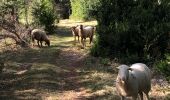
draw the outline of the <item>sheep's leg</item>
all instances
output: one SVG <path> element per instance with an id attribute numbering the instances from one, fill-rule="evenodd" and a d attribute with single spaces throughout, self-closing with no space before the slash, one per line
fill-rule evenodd
<path id="1" fill-rule="evenodd" d="M 41 45 L 42 48 L 42 41 L 40 41 Z"/>
<path id="2" fill-rule="evenodd" d="M 89 44 L 91 44 L 91 40 L 92 42 L 91 38 L 92 37 L 89 38 L 90 40 Z"/>
<path id="3" fill-rule="evenodd" d="M 140 100 L 143 100 L 143 93 L 141 92 L 139 92 L 140 98 Z"/>
<path id="4" fill-rule="evenodd" d="M 80 42 L 83 48 L 84 48 L 83 38 L 81 38 L 81 42 Z"/>
<path id="5" fill-rule="evenodd" d="M 93 36 L 91 36 L 90 39 L 90 43 L 89 43 L 90 45 L 93 40 Z"/>
<path id="6" fill-rule="evenodd" d="M 137 100 L 137 96 L 133 96 L 132 99 L 133 100 Z"/>
<path id="7" fill-rule="evenodd" d="M 76 42 L 76 36 L 74 36 L 74 42 Z"/>
<path id="8" fill-rule="evenodd" d="M 123 96 L 121 96 L 121 100 L 125 100 L 125 97 Z"/>
<path id="9" fill-rule="evenodd" d="M 85 39 L 83 39 L 83 48 L 85 48 Z"/>
<path id="10" fill-rule="evenodd" d="M 84 47 L 86 47 L 86 37 L 84 40 Z"/>
<path id="11" fill-rule="evenodd" d="M 147 100 L 150 100 L 148 93 L 143 92 L 146 94 Z"/>
<path id="12" fill-rule="evenodd" d="M 37 43 L 40 48 L 39 42 L 37 39 Z"/>
<path id="13" fill-rule="evenodd" d="M 35 42 L 33 37 L 32 40 L 32 46 L 34 46 Z"/>
<path id="14" fill-rule="evenodd" d="M 78 37 L 78 43 L 79 41 L 79 35 Z"/>
<path id="15" fill-rule="evenodd" d="M 92 33 L 90 37 L 90 45 L 93 40 L 94 32 L 94 27 L 92 31 L 91 33 Z"/>

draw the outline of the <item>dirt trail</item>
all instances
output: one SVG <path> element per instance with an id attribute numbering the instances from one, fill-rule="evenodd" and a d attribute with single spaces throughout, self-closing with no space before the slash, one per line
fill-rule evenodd
<path id="1" fill-rule="evenodd" d="M 66 63 L 65 64 L 65 65 L 69 71 L 68 73 L 64 73 L 65 78 L 65 82 L 69 85 L 69 88 L 72 88 L 68 91 L 65 91 L 64 87 L 62 90 L 64 90 L 58 95 L 57 99 L 62 100 L 85 100 L 84 96 L 89 95 L 90 95 L 86 89 L 79 83 L 80 79 L 76 77 L 79 77 L 79 72 L 77 72 L 77 68 L 82 67 L 84 57 L 85 58 L 87 54 L 87 53 L 81 51 L 79 47 L 74 46 L 74 47 L 71 46 L 67 48 L 63 48 L 60 54 L 60 59 L 64 59 Z M 97 24 L 96 21 L 90 22 L 82 22 L 78 21 L 78 22 L 73 21 L 73 22 L 70 20 L 61 20 L 59 24 L 58 24 L 61 28 L 60 33 L 62 33 L 62 29 L 63 29 L 62 27 L 66 28 L 70 28 L 71 26 L 75 26 L 80 24 L 87 25 L 95 25 Z M 67 29 L 63 32 L 64 35 L 65 33 L 65 31 L 70 31 Z"/>
<path id="2" fill-rule="evenodd" d="M 59 95 L 57 99 L 60 100 L 85 100 L 84 96 L 89 94 L 85 88 L 83 88 L 79 82 L 79 78 L 76 78 L 79 76 L 79 72 L 78 72 L 75 70 L 79 67 L 83 67 L 82 66 L 83 61 L 82 63 L 83 58 L 87 55 L 86 54 L 81 52 L 82 51 L 75 50 L 78 48 L 71 47 L 70 48 L 66 48 L 61 51 L 63 52 L 61 52 L 59 57 L 61 58 L 59 59 L 64 59 L 66 63 L 65 64 L 65 65 L 69 71 L 70 72 L 64 73 L 63 73 L 65 77 L 65 81 L 69 86 L 70 90 L 69 91 L 65 91 L 65 88 L 61 89 L 62 91 Z"/>

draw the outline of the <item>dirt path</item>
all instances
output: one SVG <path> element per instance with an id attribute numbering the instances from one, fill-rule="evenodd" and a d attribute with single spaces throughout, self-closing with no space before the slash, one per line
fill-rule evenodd
<path id="1" fill-rule="evenodd" d="M 81 47 L 71 46 L 68 48 L 63 48 L 61 53 L 60 54 L 60 61 L 62 58 L 66 62 L 65 65 L 69 71 L 70 72 L 63 73 L 65 77 L 65 81 L 69 86 L 70 90 L 69 91 L 65 91 L 65 88 L 62 87 L 62 92 L 58 94 L 58 98 L 56 99 L 63 100 L 85 100 L 84 96 L 90 95 L 91 94 L 87 93 L 88 91 L 88 90 L 84 88 L 81 84 L 80 82 L 79 84 L 80 79 L 78 77 L 80 72 L 77 71 L 78 68 L 83 67 L 83 61 L 87 54 L 88 53 L 82 52 L 84 51 L 79 48 Z M 70 20 L 63 20 L 58 24 L 61 28 L 62 29 L 58 32 L 62 33 L 62 31 L 60 31 L 64 28 L 62 27 L 66 28 L 70 28 L 71 26 L 75 26 L 80 24 L 87 25 L 93 25 L 93 26 L 97 24 L 96 21 L 83 23 L 78 21 L 79 22 L 73 22 Z M 65 30 L 63 33 L 63 34 L 67 33 L 68 30 Z"/>
<path id="2" fill-rule="evenodd" d="M 84 53 L 83 55 L 83 53 L 76 50 L 74 49 L 76 48 L 67 48 L 62 51 L 60 55 L 61 59 L 63 59 L 67 62 L 65 66 L 67 66 L 70 72 L 66 73 L 64 73 L 65 78 L 65 82 L 70 85 L 69 86 L 70 90 L 69 91 L 65 91 L 64 87 L 62 90 L 62 93 L 60 93 L 61 97 L 58 97 L 59 100 L 84 100 L 83 96 L 86 94 L 86 90 L 82 87 L 80 83 L 77 82 L 79 82 L 79 78 L 77 78 L 79 74 L 76 70 L 78 68 L 76 67 L 81 67 L 82 63 L 82 60 L 85 55 Z"/>
<path id="3" fill-rule="evenodd" d="M 82 67 L 84 57 L 86 57 L 86 53 L 84 53 L 76 49 L 78 48 L 75 47 L 71 47 L 67 48 L 62 48 L 58 57 L 58 59 L 56 59 L 56 62 L 60 62 L 64 63 L 62 67 L 63 68 L 68 70 L 60 73 L 60 76 L 62 76 L 61 86 L 57 89 L 59 90 L 56 95 L 56 92 L 46 93 L 42 94 L 42 96 L 43 100 L 86 100 L 84 96 L 85 96 L 89 95 L 88 91 L 79 83 L 80 79 L 79 77 L 80 73 L 77 69 Z"/>

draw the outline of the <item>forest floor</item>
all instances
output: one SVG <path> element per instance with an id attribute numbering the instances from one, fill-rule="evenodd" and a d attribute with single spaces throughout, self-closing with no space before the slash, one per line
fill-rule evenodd
<path id="1" fill-rule="evenodd" d="M 75 43 L 70 30 L 70 26 L 75 26 L 80 24 L 87 25 L 97 25 L 96 21 L 84 22 L 76 22 L 68 20 L 61 20 L 58 26 L 58 28 L 55 35 L 50 35 L 51 45 L 50 47 L 44 47 L 42 48 L 36 47 L 25 49 L 10 49 L 6 52 L 0 54 L 6 58 L 5 67 L 2 72 L 0 76 L 0 100 L 120 100 L 120 99 L 116 92 L 115 85 L 115 80 L 117 73 L 116 67 L 120 64 L 115 61 L 111 61 L 107 59 L 93 57 L 89 55 L 89 50 L 92 46 L 88 44 L 89 40 L 87 40 L 87 46 L 85 49 L 81 49 L 80 44 L 77 42 Z M 152 80 L 152 89 L 150 93 L 151 100 L 170 100 L 170 85 L 168 81 L 166 81 L 164 77 L 158 74 L 154 74 Z"/>

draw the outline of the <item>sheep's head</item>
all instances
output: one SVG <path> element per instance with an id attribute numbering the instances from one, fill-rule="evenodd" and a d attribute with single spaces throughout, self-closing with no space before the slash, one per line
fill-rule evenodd
<path id="1" fill-rule="evenodd" d="M 71 26 L 71 31 L 74 31 L 76 27 L 74 25 L 72 28 Z"/>
<path id="2" fill-rule="evenodd" d="M 77 36 L 80 29 L 79 30 L 79 25 L 71 27 L 72 34 L 76 36 Z"/>
<path id="3" fill-rule="evenodd" d="M 120 82 L 124 84 L 128 81 L 129 75 L 129 70 L 131 70 L 131 68 L 130 68 L 126 65 L 122 65 L 116 68 L 118 68 L 119 69 L 118 76 Z"/>
<path id="4" fill-rule="evenodd" d="M 80 25 L 79 28 L 79 33 L 83 34 L 82 33 L 83 29 L 83 25 Z"/>
<path id="5" fill-rule="evenodd" d="M 46 45 L 50 46 L 50 40 L 46 40 L 45 43 Z"/>

